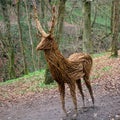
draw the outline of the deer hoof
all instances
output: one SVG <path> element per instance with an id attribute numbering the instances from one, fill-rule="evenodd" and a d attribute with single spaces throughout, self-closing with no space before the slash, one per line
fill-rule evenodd
<path id="1" fill-rule="evenodd" d="M 72 116 L 72 120 L 76 120 L 77 118 L 77 113 L 76 113 Z"/>
<path id="2" fill-rule="evenodd" d="M 65 120 L 65 118 L 60 118 L 60 120 Z"/>

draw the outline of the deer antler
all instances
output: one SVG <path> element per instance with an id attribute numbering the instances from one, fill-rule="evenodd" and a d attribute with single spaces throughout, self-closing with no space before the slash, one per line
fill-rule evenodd
<path id="1" fill-rule="evenodd" d="M 39 20 L 38 19 L 37 9 L 35 0 L 32 0 L 34 8 L 34 14 L 35 18 L 34 16 L 36 22 L 36 26 L 38 30 L 42 35 L 42 36 L 47 37 L 49 34 L 46 33 L 43 29 Z"/>
<path id="2" fill-rule="evenodd" d="M 55 6 L 53 6 L 52 11 L 52 16 L 51 27 L 49 31 L 51 35 L 52 34 L 53 34 L 54 29 L 55 25 L 56 16 L 55 15 Z"/>

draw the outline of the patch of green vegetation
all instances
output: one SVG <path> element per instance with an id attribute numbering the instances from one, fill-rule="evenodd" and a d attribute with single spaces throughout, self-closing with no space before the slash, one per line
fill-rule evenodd
<path id="1" fill-rule="evenodd" d="M 106 66 L 101 69 L 104 71 L 108 71 L 113 67 L 109 66 Z"/>
<path id="2" fill-rule="evenodd" d="M 107 20 L 103 17 L 99 16 L 97 16 L 95 23 L 96 23 L 101 25 L 110 27 L 110 19 Z M 93 16 L 92 19 L 93 21 Z"/>
<path id="3" fill-rule="evenodd" d="M 31 73 L 27 74 L 29 75 L 24 75 L 24 76 L 19 78 L 6 81 L 7 82 L 0 83 L 0 86 L 11 86 L 9 87 L 13 86 L 14 90 L 14 93 L 18 95 L 24 95 L 28 93 L 29 92 L 38 92 L 44 89 L 51 89 L 56 87 L 56 82 L 54 82 L 50 84 L 46 85 L 44 82 L 44 77 L 45 71 L 43 68 L 42 70 Z M 4 94 L 4 97 L 7 98 L 8 94 L 6 94 L 8 93 Z"/>
<path id="4" fill-rule="evenodd" d="M 54 82 L 50 84 L 46 85 L 43 80 L 41 83 L 40 81 L 39 87 L 43 89 L 46 88 L 48 89 L 55 88 L 57 84 L 55 83 L 57 82 Z"/>
<path id="5" fill-rule="evenodd" d="M 34 76 L 37 76 L 35 77 L 39 76 L 43 76 L 45 72 L 45 70 L 43 68 L 42 70 L 33 72 L 34 73 L 30 73 L 27 75 L 25 75 L 19 78 L 15 79 L 8 80 L 5 82 L 0 83 L 0 86 L 9 84 L 17 82 L 23 79 L 24 80 L 30 80 L 28 79 Z"/>
<path id="6" fill-rule="evenodd" d="M 0 16 L 0 20 L 3 20 L 3 16 L 1 14 Z"/>
<path id="7" fill-rule="evenodd" d="M 76 3 L 74 2 L 70 2 L 70 1 L 66 3 L 66 10 L 67 14 L 65 18 L 66 22 L 70 23 L 73 24 L 71 23 L 76 23 L 78 24 L 83 15 L 82 10 L 82 2 L 78 1 Z M 111 17 L 110 13 L 111 14 L 110 10 L 110 6 L 108 5 L 104 6 L 101 6 L 102 9 L 97 8 L 99 9 L 97 9 L 97 13 L 96 17 L 95 22 L 97 25 L 97 26 L 101 27 L 106 26 L 108 27 L 108 30 L 110 30 L 111 22 L 110 15 Z M 94 11 L 95 12 L 94 8 L 93 10 L 92 8 L 91 16 L 91 20 L 94 21 L 95 15 Z"/>
<path id="8" fill-rule="evenodd" d="M 107 53 L 108 55 L 108 52 L 104 52 L 102 53 L 92 54 L 92 57 L 95 58 L 101 57 L 106 55 Z"/>
<path id="9" fill-rule="evenodd" d="M 96 73 L 96 75 L 90 76 L 91 81 L 92 80 L 97 79 L 101 76 L 100 75 L 99 73 Z"/>

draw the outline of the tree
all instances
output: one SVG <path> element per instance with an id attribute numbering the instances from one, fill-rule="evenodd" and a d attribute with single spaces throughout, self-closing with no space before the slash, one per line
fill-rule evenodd
<path id="1" fill-rule="evenodd" d="M 111 56 L 113 57 L 117 57 L 118 55 L 118 47 L 117 49 L 118 45 L 118 41 L 119 29 L 120 26 L 119 21 L 120 16 L 119 18 L 120 11 L 120 7 L 119 9 L 120 5 L 120 1 L 118 0 L 113 0 L 112 3 L 112 13 L 111 18 L 112 16 L 111 21 L 112 19 L 111 24 L 112 22 L 111 26 L 112 24 L 111 28 L 112 27 L 111 31 L 112 29 L 112 36 L 111 49 L 112 47 L 111 52 Z"/>
<path id="2" fill-rule="evenodd" d="M 30 6 L 29 4 L 29 9 L 27 4 L 28 0 L 27 1 L 25 0 L 24 1 L 26 11 L 27 23 L 28 24 L 29 36 L 31 48 L 31 52 L 32 62 L 34 70 L 36 70 L 34 56 L 34 47 L 33 42 L 32 35 L 31 26 L 32 28 L 31 23 L 29 11 Z"/>
<path id="3" fill-rule="evenodd" d="M 83 52 L 89 53 L 93 53 L 93 49 L 91 35 L 91 1 L 85 0 L 83 0 L 83 27 L 84 25 L 83 32 Z"/>
<path id="4" fill-rule="evenodd" d="M 13 42 L 11 38 L 11 34 L 10 29 L 11 28 L 9 15 L 8 11 L 7 0 L 0 0 L 1 5 L 2 9 L 3 16 L 4 20 L 5 28 L 6 35 L 4 41 L 3 39 L 2 43 L 4 47 L 3 49 L 5 49 L 7 57 L 8 57 L 8 59 L 9 65 L 8 63 L 9 67 L 8 65 L 9 76 L 9 79 L 15 78 L 15 74 L 14 61 L 15 56 L 14 55 L 14 47 Z"/>
<path id="5" fill-rule="evenodd" d="M 57 37 L 57 42 L 59 43 L 62 36 L 63 29 L 63 25 L 65 13 L 65 4 L 67 0 L 60 0 L 59 4 L 58 13 L 57 27 L 57 33 L 59 33 L 55 36 Z"/>
<path id="6" fill-rule="evenodd" d="M 22 34 L 23 36 L 22 31 L 20 20 L 20 0 L 18 0 L 17 3 L 17 19 L 19 32 L 19 39 L 21 52 L 23 61 L 23 72 L 24 74 L 28 74 L 27 64 L 25 55 L 25 51 L 23 43 L 23 38 Z"/>
<path id="7" fill-rule="evenodd" d="M 41 1 L 41 8 L 42 18 L 46 17 L 45 16 L 45 0 L 41 0 L 40 3 Z"/>

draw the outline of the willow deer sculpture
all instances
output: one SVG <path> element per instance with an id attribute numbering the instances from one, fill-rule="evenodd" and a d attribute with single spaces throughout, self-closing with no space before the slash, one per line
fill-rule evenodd
<path id="1" fill-rule="evenodd" d="M 83 78 L 91 96 L 93 104 L 94 104 L 94 99 L 93 92 L 91 86 L 90 79 L 90 73 L 92 65 L 92 59 L 90 55 L 82 53 L 77 53 L 73 54 L 68 58 L 67 59 L 65 58 L 64 57 L 59 50 L 53 34 L 53 32 L 55 25 L 55 8 L 53 8 L 53 12 L 51 28 L 50 27 L 49 33 L 46 33 L 43 29 L 40 22 L 39 22 L 37 14 L 37 10 L 35 6 L 34 5 L 34 10 L 36 25 L 38 30 L 41 34 L 41 40 L 36 49 L 39 50 L 43 50 L 45 54 L 45 57 L 49 67 L 51 73 L 54 80 L 57 82 L 59 89 L 62 104 L 62 108 L 63 110 L 66 114 L 67 116 L 67 112 L 65 106 L 65 83 L 68 84 L 74 105 L 76 114 L 77 112 L 77 108 L 76 89 L 76 84 L 78 88 L 82 97 L 83 103 L 84 105 L 84 96 L 81 83 L 81 78 Z"/>

